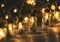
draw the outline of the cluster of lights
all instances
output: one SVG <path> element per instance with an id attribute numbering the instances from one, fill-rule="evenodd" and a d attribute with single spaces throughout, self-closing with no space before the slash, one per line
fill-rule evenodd
<path id="1" fill-rule="evenodd" d="M 31 27 L 33 25 L 34 21 L 34 17 L 30 17 L 29 19 L 29 17 L 25 17 L 24 20 L 24 22 L 30 26 Z"/>
<path id="2" fill-rule="evenodd" d="M 0 41 L 1 39 L 6 37 L 6 28 L 2 29 L 1 27 L 0 30 Z"/>
<path id="3" fill-rule="evenodd" d="M 56 18 L 56 22 L 60 21 L 60 6 L 58 6 L 56 7 L 53 3 L 50 8 L 48 6 L 43 8 L 42 9 L 41 11 L 43 16 L 42 21 L 42 28 L 46 26 L 45 24 L 47 20 L 48 22 L 48 26 L 50 27 L 52 25 L 51 22 L 52 21 L 54 22 Z M 49 2 L 49 0 L 46 1 Z M 51 20 L 52 18 L 53 20 Z M 58 10 L 57 11 L 57 9 L 58 9 Z M 54 23 L 53 22 L 53 24 L 54 24 Z"/>
<path id="4" fill-rule="evenodd" d="M 36 5 L 36 0 L 26 0 L 26 3 L 34 6 Z M 5 5 L 3 2 L 0 7 L 2 8 L 6 6 Z M 18 13 L 16 12 L 18 11 L 16 7 L 13 11 L 14 13 Z"/>
<path id="5" fill-rule="evenodd" d="M 16 13 L 18 11 L 17 8 L 14 8 L 13 12 Z M 1 4 L 0 8 L 1 6 L 1 8 L 5 7 L 5 4 Z"/>
<path id="6" fill-rule="evenodd" d="M 29 25 L 33 24 L 34 22 L 34 17 L 28 18 L 30 17 L 24 17 L 24 24 L 25 22 L 27 26 L 27 23 Z M 30 5 L 35 6 L 36 4 L 36 0 L 26 0 L 26 3 Z M 9 31 L 11 32 L 13 26 L 14 28 L 16 27 L 11 25 L 13 24 L 8 24 Z M 23 28 L 22 22 L 19 22 L 18 24 L 19 26 L 17 27 L 21 29 L 22 28 Z M 13 10 L 14 13 L 17 13 L 18 11 L 17 7 L 16 9 L 15 7 Z M 6 15 L 5 18 L 7 21 L 9 19 L 9 15 Z M 2 9 L 5 5 L 6 4 L 1 4 L 0 8 L 1 7 Z M 18 22 L 17 20 L 16 23 Z M 17 19 L 18 21 L 18 18 Z M 29 23 L 30 21 L 30 24 Z"/>
<path id="7" fill-rule="evenodd" d="M 35 21 L 34 21 L 34 17 L 29 18 L 29 17 L 24 17 L 24 23 L 28 24 L 27 24 L 32 26 Z M 51 9 L 54 10 L 56 12 L 54 13 L 54 17 L 59 20 L 60 18 L 59 18 L 59 12 L 56 11 L 55 9 L 56 9 L 55 5 L 51 5 Z M 33 6 L 35 6 L 36 5 L 36 0 L 26 0 L 26 3 Z M 45 16 L 45 21 L 49 18 L 49 13 L 47 13 L 45 12 L 46 8 L 42 8 L 42 13 L 46 15 L 44 15 Z M 12 32 L 13 28 L 17 27 L 15 25 L 14 26 L 11 24 L 8 25 L 9 31 L 13 34 L 13 32 Z M 23 23 L 21 22 L 18 23 L 18 27 L 19 29 L 23 29 L 24 28 Z M 14 10 L 13 11 L 14 13 L 17 13 L 18 11 L 17 8 L 14 8 Z M 5 4 L 1 4 L 1 8 L 3 8 L 5 6 Z M 9 19 L 9 16 L 8 15 L 5 16 L 5 19 Z M 3 35 L 3 31 L 2 30 L 0 31 L 1 33 L 0 35 Z M 58 8 L 60 10 L 60 6 L 58 6 Z M 46 1 L 49 2 L 49 0 Z M 29 23 L 29 22 L 31 22 Z M 2 32 L 1 31 L 2 31 Z"/>
<path id="8" fill-rule="evenodd" d="M 35 19 L 34 17 L 24 17 L 24 22 L 26 27 L 26 24 L 28 28 L 30 28 L 33 24 L 35 22 L 34 18 Z M 16 25 L 10 24 L 8 24 L 8 28 L 10 32 L 11 35 L 14 35 L 14 31 L 13 28 L 16 28 Z M 36 5 L 36 0 L 26 0 L 27 4 L 34 6 Z M 44 15 L 45 17 L 45 22 L 49 17 L 49 13 L 47 13 L 45 12 L 46 8 L 43 8 L 42 11 L 43 14 L 46 14 Z M 1 30 L 0 28 L 0 39 L 6 36 L 6 34 L 4 32 L 2 28 Z M 18 25 L 18 30 L 23 29 L 24 29 L 24 27 L 23 22 L 19 22 Z M 56 19 L 60 19 L 59 16 L 59 12 L 56 11 L 54 14 L 54 16 Z M 55 11 L 56 8 L 55 5 L 51 5 L 51 9 Z M 13 10 L 14 13 L 17 13 L 18 11 L 17 7 L 16 9 L 15 7 Z M 5 19 L 9 19 L 9 16 L 7 15 L 6 14 Z M 57 30 L 55 28 L 51 30 L 55 31 L 53 32 L 57 32 Z M 6 4 L 1 4 L 2 9 L 5 5 Z M 60 11 L 60 6 L 58 8 Z M 46 1 L 49 2 L 49 0 Z M 5 30 L 6 32 L 6 29 L 4 29 Z M 17 18 L 17 20 L 18 20 L 18 19 Z M 28 27 L 28 26 L 29 26 L 30 27 Z"/>
<path id="9" fill-rule="evenodd" d="M 60 6 L 58 8 L 60 11 Z"/>
<path id="10" fill-rule="evenodd" d="M 24 21 L 24 24 L 23 24 L 23 22 L 18 22 L 18 24 L 16 25 L 14 23 L 9 23 L 7 24 L 8 29 L 11 35 L 14 36 L 16 34 L 16 31 L 18 33 L 21 29 L 26 30 L 24 29 L 26 25 L 27 26 L 26 28 L 29 30 L 30 28 L 33 24 L 34 23 L 34 17 L 28 17 L 26 16 L 26 17 L 24 17 L 23 21 Z M 9 16 L 7 14 L 5 18 L 8 19 L 7 17 Z M 7 31 L 8 32 L 7 30 L 6 30 L 7 28 L 6 29 L 4 29 L 5 32 Z M 2 35 L 1 33 L 0 35 Z M 6 33 L 4 34 L 5 35 Z M 24 25 L 25 24 L 25 25 Z M 3 29 L 2 30 L 3 30 Z M 16 29 L 17 29 L 17 30 Z"/>
<path id="11" fill-rule="evenodd" d="M 56 8 L 56 6 L 55 5 L 51 5 L 51 8 L 54 12 L 53 11 L 54 17 L 58 19 L 59 15 L 59 12 L 55 10 Z M 42 8 L 42 13 L 45 14 L 46 12 L 45 13 L 46 8 Z M 58 6 L 59 11 L 60 10 L 60 6 Z M 49 16 L 44 16 L 47 17 Z"/>
<path id="12" fill-rule="evenodd" d="M 34 6 L 35 5 L 36 5 L 35 1 L 37 0 L 28 0 L 26 1 L 28 5 L 29 4 L 30 4 Z"/>

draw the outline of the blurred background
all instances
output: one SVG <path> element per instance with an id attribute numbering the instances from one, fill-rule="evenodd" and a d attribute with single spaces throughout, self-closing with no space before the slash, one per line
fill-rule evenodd
<path id="1" fill-rule="evenodd" d="M 11 42 L 9 41 L 13 40 L 13 42 L 15 41 L 16 42 L 21 42 L 19 41 L 23 42 L 26 41 L 27 42 L 37 42 L 37 40 L 39 40 L 38 42 L 42 41 L 40 42 L 46 42 L 44 41 L 49 42 L 59 42 L 60 37 L 59 39 L 60 32 L 59 29 L 60 31 L 59 27 L 60 29 L 60 0 L 0 0 L 0 41 L 3 42 L 5 42 L 2 40 L 6 40 L 6 42 L 7 42 L 7 38 L 9 38 L 8 41 Z M 23 38 L 26 37 L 28 37 L 24 39 L 20 39 Z M 28 41 L 25 40 L 29 39 L 28 40 Z M 56 41 L 53 40 L 57 39 L 56 40 Z M 15 39 L 12 39 L 13 38 Z M 51 39 L 52 38 L 54 39 Z M 30 41 L 29 40 L 30 38 Z"/>

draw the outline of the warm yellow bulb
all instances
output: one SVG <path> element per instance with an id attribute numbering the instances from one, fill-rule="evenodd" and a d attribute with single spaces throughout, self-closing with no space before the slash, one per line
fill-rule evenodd
<path id="1" fill-rule="evenodd" d="M 30 21 L 33 23 L 34 23 L 34 17 L 31 17 Z"/>
<path id="2" fill-rule="evenodd" d="M 56 17 L 58 17 L 59 16 L 59 12 L 56 12 Z"/>
<path id="3" fill-rule="evenodd" d="M 4 28 L 3 30 L 6 35 L 7 32 L 7 28 Z"/>
<path id="4" fill-rule="evenodd" d="M 6 35 L 3 30 L 4 29 L 0 29 L 0 39 L 4 38 Z"/>
<path id="5" fill-rule="evenodd" d="M 60 11 L 60 6 L 58 8 Z"/>
<path id="6" fill-rule="evenodd" d="M 36 5 L 35 0 L 27 0 L 27 2 L 26 0 L 27 4 L 35 5 L 35 3 Z"/>
<path id="7" fill-rule="evenodd" d="M 19 22 L 19 29 L 23 29 L 23 27 L 22 22 Z"/>
<path id="8" fill-rule="evenodd" d="M 45 18 L 45 22 L 48 18 L 48 13 L 46 13 Z"/>
<path id="9" fill-rule="evenodd" d="M 45 13 L 45 8 L 43 8 L 42 11 L 42 13 Z"/>
<path id="10" fill-rule="evenodd" d="M 12 24 L 9 24 L 8 27 L 11 32 L 12 29 Z"/>
<path id="11" fill-rule="evenodd" d="M 2 4 L 1 7 L 4 7 L 6 5 Z"/>
<path id="12" fill-rule="evenodd" d="M 13 24 L 13 28 L 16 28 L 16 26 L 17 25 Z"/>
<path id="13" fill-rule="evenodd" d="M 6 14 L 5 19 L 8 19 L 10 17 L 7 15 Z"/>
<path id="14" fill-rule="evenodd" d="M 30 24 L 30 27 L 34 24 L 35 20 L 34 22 L 34 17 L 30 17 L 30 21 L 29 19 L 30 23 L 29 26 Z"/>
<path id="15" fill-rule="evenodd" d="M 51 5 L 51 9 L 54 10 L 56 9 L 55 5 Z"/>
<path id="16" fill-rule="evenodd" d="M 27 23 L 29 19 L 28 17 L 25 17 L 24 20 L 25 23 Z"/>
<path id="17" fill-rule="evenodd" d="M 14 9 L 14 13 L 18 12 L 17 11 L 17 9 Z"/>
<path id="18" fill-rule="evenodd" d="M 60 13 L 57 11 L 54 12 L 54 16 L 59 22 L 60 20 Z"/>
<path id="19" fill-rule="evenodd" d="M 58 19 L 59 15 L 59 12 L 58 11 L 54 13 L 55 18 Z"/>
<path id="20" fill-rule="evenodd" d="M 0 35 L 3 35 L 4 34 L 2 29 L 0 32 Z"/>

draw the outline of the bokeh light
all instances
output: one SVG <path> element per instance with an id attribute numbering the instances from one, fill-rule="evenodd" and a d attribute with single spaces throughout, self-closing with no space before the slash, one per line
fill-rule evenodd
<path id="1" fill-rule="evenodd" d="M 14 13 L 18 12 L 17 11 L 17 9 L 14 9 Z"/>
<path id="2" fill-rule="evenodd" d="M 1 7 L 4 7 L 5 5 L 6 4 L 1 4 Z"/>
<path id="3" fill-rule="evenodd" d="M 51 9 L 54 10 L 56 9 L 55 5 L 51 5 Z"/>
<path id="4" fill-rule="evenodd" d="M 37 0 L 26 0 L 27 4 L 30 4 L 34 6 L 35 5 L 36 5 L 35 1 Z"/>

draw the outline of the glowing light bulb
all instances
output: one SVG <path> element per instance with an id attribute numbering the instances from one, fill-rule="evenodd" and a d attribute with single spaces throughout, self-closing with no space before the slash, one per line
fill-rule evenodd
<path id="1" fill-rule="evenodd" d="M 59 11 L 55 11 L 54 13 L 54 17 L 59 21 L 60 21 L 60 15 Z"/>
<path id="2" fill-rule="evenodd" d="M 6 5 L 2 4 L 1 7 L 4 7 Z"/>
<path id="3" fill-rule="evenodd" d="M 60 6 L 58 8 L 60 11 Z"/>
<path id="4" fill-rule="evenodd" d="M 51 9 L 54 10 L 56 9 L 55 5 L 51 5 Z"/>
<path id="5" fill-rule="evenodd" d="M 13 24 L 13 28 L 16 28 L 16 25 Z"/>
<path id="6" fill-rule="evenodd" d="M 58 19 L 59 15 L 59 12 L 58 11 L 54 13 L 55 18 Z"/>
<path id="7" fill-rule="evenodd" d="M 36 0 L 28 0 L 26 1 L 28 5 L 29 4 L 30 4 L 34 6 L 36 4 L 35 1 Z"/>
<path id="8" fill-rule="evenodd" d="M 12 24 L 9 24 L 8 27 L 11 32 L 12 29 Z"/>
<path id="9" fill-rule="evenodd" d="M 19 22 L 19 29 L 23 29 L 23 27 L 22 22 Z"/>
<path id="10" fill-rule="evenodd" d="M 46 13 L 45 20 L 49 19 L 48 18 L 48 13 Z"/>
<path id="11" fill-rule="evenodd" d="M 27 17 L 24 18 L 25 23 L 27 23 L 29 18 Z"/>
<path id="12" fill-rule="evenodd" d="M 42 13 L 45 13 L 45 8 L 43 8 L 42 11 Z"/>
<path id="13" fill-rule="evenodd" d="M 17 9 L 14 9 L 14 13 L 18 12 L 17 11 Z"/>
<path id="14" fill-rule="evenodd" d="M 31 17 L 30 21 L 33 23 L 34 23 L 34 17 Z"/>
<path id="15" fill-rule="evenodd" d="M 6 35 L 3 30 L 4 29 L 0 29 L 0 39 L 4 38 Z"/>
<path id="16" fill-rule="evenodd" d="M 10 17 L 7 15 L 6 14 L 5 19 L 8 19 Z"/>

